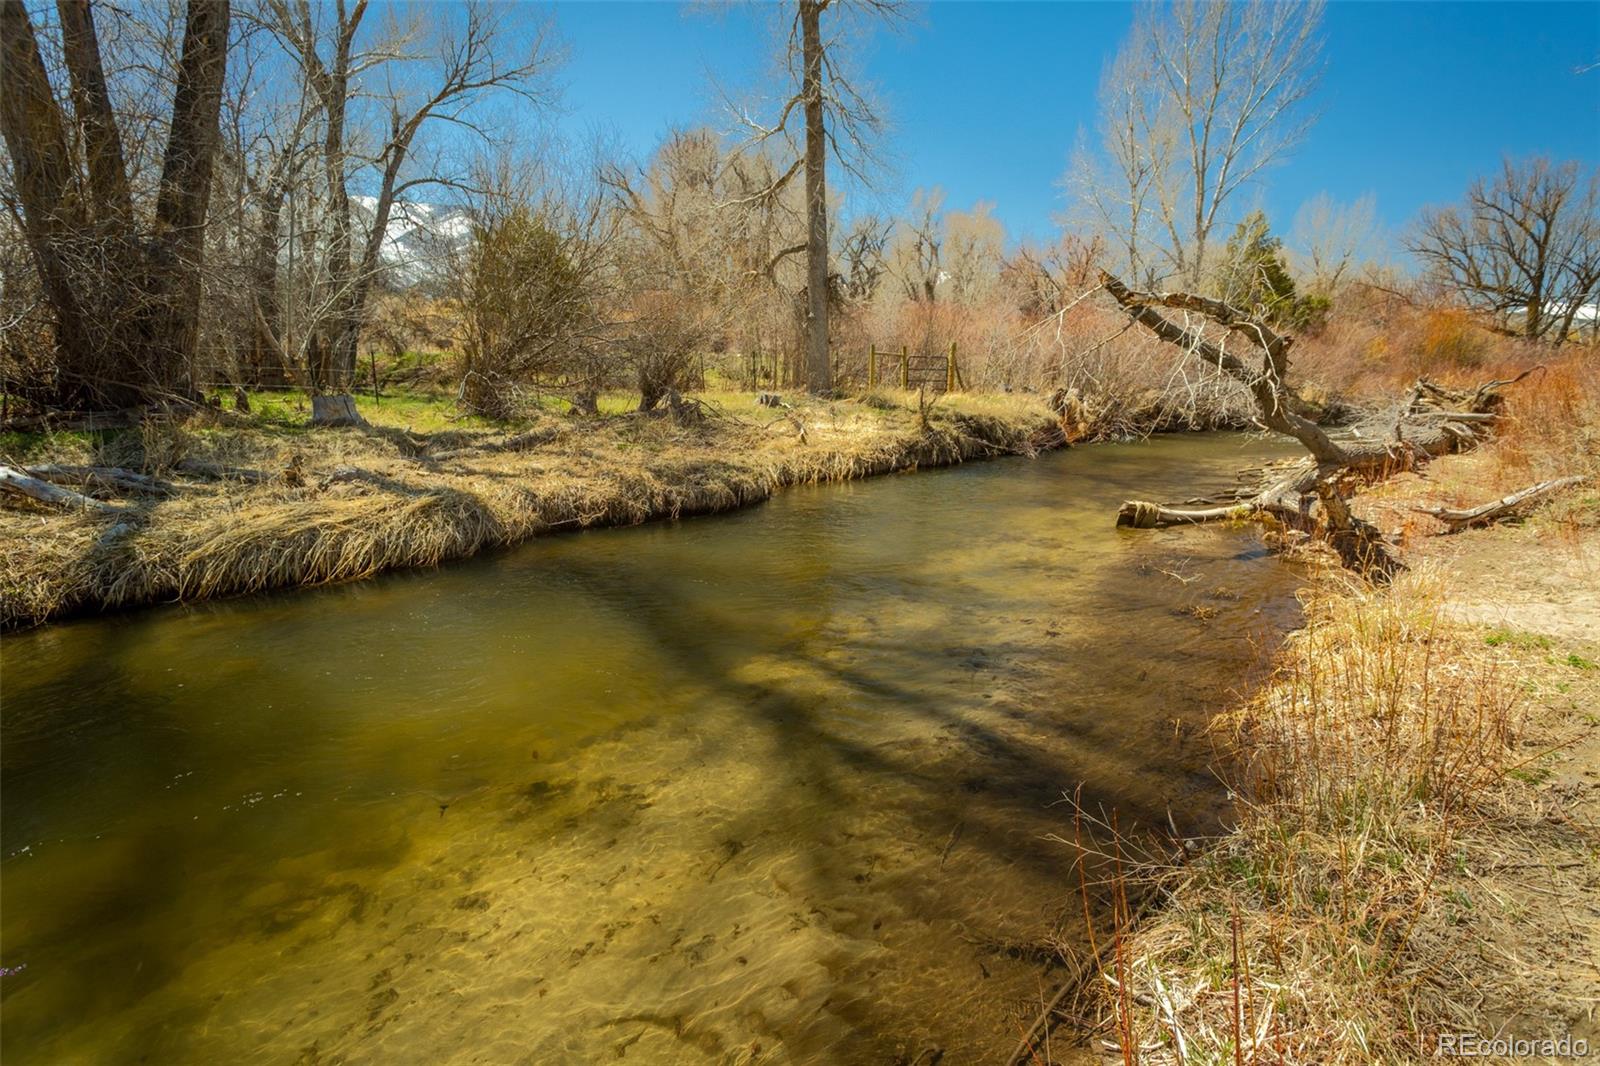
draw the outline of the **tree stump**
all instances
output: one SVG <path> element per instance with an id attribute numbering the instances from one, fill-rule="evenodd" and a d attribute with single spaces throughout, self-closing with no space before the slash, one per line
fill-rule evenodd
<path id="1" fill-rule="evenodd" d="M 312 400 L 312 412 L 311 425 L 317 427 L 365 426 L 368 424 L 355 407 L 353 397 L 348 394 L 337 395 L 313 395 Z"/>

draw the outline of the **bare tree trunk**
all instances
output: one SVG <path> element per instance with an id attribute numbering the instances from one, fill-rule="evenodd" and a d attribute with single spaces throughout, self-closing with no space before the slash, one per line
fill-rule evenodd
<path id="1" fill-rule="evenodd" d="M 249 361 L 251 384 L 258 386 L 279 387 L 288 384 L 288 358 L 282 343 L 282 307 L 278 291 L 278 238 L 281 215 L 289 184 L 289 168 L 285 167 L 281 174 L 274 174 L 262 199 L 250 264 L 252 322 Z"/>
<path id="2" fill-rule="evenodd" d="M 0 125 L 12 163 L 16 193 L 22 205 L 27 243 L 55 318 L 59 401 L 70 406 L 87 401 L 120 405 L 130 398 L 126 390 L 105 384 L 100 348 L 90 329 L 87 316 L 73 284 L 71 269 L 65 255 L 70 236 L 82 226 L 80 207 L 68 197 L 73 172 L 62 113 L 52 91 L 24 0 L 0 0 Z"/>
<path id="3" fill-rule="evenodd" d="M 160 385 L 186 393 L 194 393 L 193 362 L 197 346 L 201 275 L 204 255 L 204 233 L 219 135 L 218 122 L 226 61 L 230 12 L 229 0 L 189 0 L 185 29 L 151 245 L 151 287 L 157 299 L 156 320 L 151 337 L 155 376 Z"/>
<path id="4" fill-rule="evenodd" d="M 88 166 L 87 203 L 75 196 L 75 168 L 67 144 L 65 119 L 53 95 L 24 0 L 0 0 L 0 122 L 13 165 L 30 248 L 56 319 L 60 402 L 127 406 L 155 396 L 193 392 L 192 365 L 196 343 L 204 230 L 212 176 L 229 22 L 228 0 L 190 0 L 153 229 L 143 252 L 135 226 L 119 136 L 104 77 L 92 14 L 87 5 L 61 0 L 63 47 Z"/>
<path id="5" fill-rule="evenodd" d="M 803 95 L 805 116 L 805 171 L 807 226 L 807 303 L 805 327 L 807 385 L 812 394 L 832 391 L 831 366 L 828 345 L 828 249 L 826 183 L 826 133 L 824 124 L 823 47 L 820 32 L 820 16 L 825 0 L 800 0 L 803 58 Z"/>
<path id="6" fill-rule="evenodd" d="M 125 170 L 124 155 L 104 74 L 91 3 L 86 0 L 58 0 L 57 6 L 63 34 L 63 52 L 71 81 L 73 106 L 84 136 L 92 200 L 99 222 L 109 217 L 126 221 L 132 217 L 132 203 Z"/>
<path id="7" fill-rule="evenodd" d="M 374 209 L 374 216 L 361 257 L 350 280 L 350 296 L 342 331 L 334 357 L 335 368 L 341 382 L 346 383 L 353 380 L 356 368 L 359 342 L 372 285 L 381 263 L 381 252 L 393 206 L 400 169 L 408 153 L 411 139 L 426 113 L 419 113 L 410 123 L 396 129 L 388 147 L 389 153 Z"/>

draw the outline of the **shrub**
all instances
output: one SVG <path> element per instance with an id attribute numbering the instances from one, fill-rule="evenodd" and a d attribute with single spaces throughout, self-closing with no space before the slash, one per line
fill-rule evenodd
<path id="1" fill-rule="evenodd" d="M 519 406 L 522 385 L 540 382 L 574 365 L 578 334 L 592 314 L 592 294 L 582 262 L 544 215 L 529 206 L 519 205 L 478 225 L 458 271 L 457 294 L 462 319 L 461 402 L 472 411 L 503 418 Z"/>

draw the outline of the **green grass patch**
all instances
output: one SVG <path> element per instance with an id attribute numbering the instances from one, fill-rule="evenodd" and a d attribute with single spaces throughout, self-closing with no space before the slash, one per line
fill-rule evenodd
<path id="1" fill-rule="evenodd" d="M 1490 647 L 1508 646 L 1513 648 L 1547 650 L 1552 647 L 1551 639 L 1543 635 L 1507 629 L 1496 629 L 1485 636 L 1484 643 Z"/>

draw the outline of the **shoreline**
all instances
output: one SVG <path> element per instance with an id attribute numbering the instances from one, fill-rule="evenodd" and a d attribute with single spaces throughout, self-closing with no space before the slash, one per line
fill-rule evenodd
<path id="1" fill-rule="evenodd" d="M 149 455 L 165 442 L 142 440 L 143 467 L 168 487 L 104 514 L 8 508 L 0 513 L 0 538 L 4 539 L 0 632 L 15 632 L 96 613 L 362 580 L 389 571 L 427 568 L 556 532 L 624 526 L 732 511 L 759 504 L 786 487 L 862 479 L 1012 455 L 1029 455 L 1067 445 L 1060 421 L 1036 396 L 953 397 L 929 408 L 925 427 L 917 410 L 892 402 L 807 401 L 760 423 L 722 414 L 683 426 L 662 416 L 610 417 L 583 423 L 555 419 L 488 430 L 445 430 L 427 435 L 394 426 L 292 432 L 232 427 L 197 433 L 171 426 L 179 458 L 153 470 Z M 86 455 L 45 450 L 48 462 L 105 462 L 104 452 Z"/>
<path id="2" fill-rule="evenodd" d="M 1263 686 L 1212 722 L 1223 779 L 1240 799 L 1232 830 L 1204 840 L 1139 845 L 1122 893 L 1148 893 L 1156 905 L 1108 932 L 1108 957 L 1091 963 L 1069 1018 L 1096 1061 L 1146 1064 L 1269 1059 L 1287 1063 L 1421 1062 L 1471 1037 L 1600 1043 L 1591 1004 L 1600 997 L 1600 777 L 1600 612 L 1581 589 L 1600 587 L 1600 509 L 1591 411 L 1578 402 L 1555 417 L 1576 415 L 1563 433 L 1543 423 L 1540 398 L 1520 396 L 1510 434 L 1479 451 L 1435 460 L 1425 474 L 1407 473 L 1355 497 L 1355 511 L 1397 537 L 1409 569 L 1386 588 L 1361 584 L 1331 565 L 1300 589 L 1308 619 L 1275 655 Z M 1442 523 L 1417 517 L 1418 504 L 1478 502 L 1556 469 L 1590 474 L 1590 480 L 1532 510 L 1525 521 L 1447 534 Z"/>

